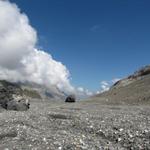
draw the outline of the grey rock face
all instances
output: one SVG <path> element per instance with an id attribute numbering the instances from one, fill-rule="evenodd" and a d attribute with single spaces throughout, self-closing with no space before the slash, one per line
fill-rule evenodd
<path id="1" fill-rule="evenodd" d="M 75 102 L 76 100 L 76 99 L 75 95 L 70 95 L 66 98 L 65 102 Z"/>
<path id="2" fill-rule="evenodd" d="M 24 111 L 28 110 L 30 106 L 29 100 L 18 96 L 19 97 L 16 96 L 15 98 L 7 103 L 7 110 L 11 110 Z"/>
<path id="3" fill-rule="evenodd" d="M 29 105 L 26 105 L 25 103 L 14 101 L 16 100 L 13 100 L 7 103 L 7 110 L 12 110 L 21 111 L 25 111 L 29 109 Z"/>
<path id="4" fill-rule="evenodd" d="M 13 84 L 9 82 L 5 81 L 0 81 L 0 103 L 1 107 L 5 108 L 3 109 L 12 110 L 23 110 L 21 111 L 29 109 L 29 105 L 30 105 L 28 100 L 23 96 L 23 92 L 21 88 L 16 84 Z"/>

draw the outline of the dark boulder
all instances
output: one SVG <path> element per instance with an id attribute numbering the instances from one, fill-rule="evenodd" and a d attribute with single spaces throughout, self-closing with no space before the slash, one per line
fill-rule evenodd
<path id="1" fill-rule="evenodd" d="M 76 100 L 76 99 L 75 95 L 70 95 L 66 98 L 65 102 L 75 102 Z"/>

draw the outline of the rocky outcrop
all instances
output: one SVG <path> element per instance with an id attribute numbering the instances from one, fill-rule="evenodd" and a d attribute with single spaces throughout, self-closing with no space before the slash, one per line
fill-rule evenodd
<path id="1" fill-rule="evenodd" d="M 125 78 L 121 80 L 120 80 L 113 85 L 112 88 L 114 88 L 123 87 L 128 85 L 138 80 L 143 78 L 144 76 L 149 75 L 150 75 L 150 65 L 146 65 L 148 66 L 145 66 L 139 69 L 139 70 L 135 72 L 131 75 L 126 78 Z"/>
<path id="2" fill-rule="evenodd" d="M 136 78 L 144 76 L 150 74 L 150 65 L 148 65 L 143 67 L 137 71 L 132 75 L 127 78 Z"/>
<path id="3" fill-rule="evenodd" d="M 28 110 L 30 105 L 29 100 L 25 99 L 27 98 L 23 95 L 23 90 L 16 84 L 5 81 L 0 81 L 0 104 L 2 108 L 9 110 L 16 110 L 21 111 Z"/>
<path id="4" fill-rule="evenodd" d="M 93 102 L 93 100 L 102 104 L 111 104 L 128 105 L 149 105 L 150 103 L 150 65 L 149 65 L 140 69 L 131 75 L 117 82 L 107 91 L 96 95 L 91 98 Z"/>

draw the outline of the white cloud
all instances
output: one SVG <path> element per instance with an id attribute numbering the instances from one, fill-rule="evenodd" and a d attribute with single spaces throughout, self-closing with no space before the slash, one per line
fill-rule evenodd
<path id="1" fill-rule="evenodd" d="M 97 90 L 96 94 L 100 94 L 102 92 L 98 91 Z"/>
<path id="2" fill-rule="evenodd" d="M 110 84 L 106 81 L 102 81 L 101 84 L 101 85 L 108 86 Z"/>
<path id="3" fill-rule="evenodd" d="M 24 56 L 29 54 L 33 49 L 36 43 L 37 39 L 36 32 L 30 25 L 27 17 L 25 14 L 21 14 L 20 11 L 15 4 L 11 4 L 7 1 L 3 1 L 1 0 L 0 3 L 0 65 L 7 68 L 12 69 L 13 69 L 20 66 L 20 61 L 23 57 Z"/>
<path id="4" fill-rule="evenodd" d="M 90 96 L 94 95 L 92 94 L 94 93 L 88 90 L 87 89 L 85 95 Z"/>
<path id="5" fill-rule="evenodd" d="M 97 91 L 96 94 L 98 94 L 109 90 L 111 86 L 115 83 L 121 79 L 119 78 L 115 78 L 110 81 L 101 81 L 100 86 L 100 91 Z"/>
<path id="6" fill-rule="evenodd" d="M 69 78 L 70 74 L 66 67 L 60 62 L 53 59 L 51 55 L 41 50 L 39 50 L 35 47 L 37 40 L 37 35 L 35 30 L 29 23 L 28 17 L 24 14 L 20 12 L 19 8 L 14 4 L 13 4 L 8 1 L 4 1 L 0 0 L 0 79 L 3 79 L 11 81 L 32 82 L 45 85 L 48 87 L 55 86 L 61 90 L 70 93 L 74 91 L 74 89 L 70 83 Z"/>
<path id="7" fill-rule="evenodd" d="M 58 88 L 59 90 L 69 94 L 75 93 L 78 97 L 82 97 L 91 96 L 93 93 L 88 90 L 81 87 L 77 88 L 77 89 L 73 87 L 70 83 L 70 74 L 66 66 L 59 62 L 53 59 L 51 55 L 47 53 L 42 50 L 37 49 L 36 46 L 38 39 L 36 31 L 30 24 L 27 16 L 23 12 L 22 14 L 16 4 L 13 4 L 7 1 L 0 0 L 0 79 L 16 82 L 20 81 L 21 82 L 31 82 L 43 85 L 52 90 L 56 90 Z"/>
<path id="8" fill-rule="evenodd" d="M 79 87 L 76 89 L 80 92 L 84 92 L 84 88 L 83 87 Z"/>
<path id="9" fill-rule="evenodd" d="M 106 81 L 102 81 L 101 84 L 101 92 L 108 91 L 110 87 L 110 84 Z"/>
<path id="10" fill-rule="evenodd" d="M 92 96 L 94 93 L 90 91 L 89 90 L 82 87 L 78 87 L 76 91 L 76 95 L 77 95 L 82 98 L 84 98 L 88 96 Z"/>

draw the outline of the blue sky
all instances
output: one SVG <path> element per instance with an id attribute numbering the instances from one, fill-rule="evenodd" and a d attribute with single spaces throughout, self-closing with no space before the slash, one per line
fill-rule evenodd
<path id="1" fill-rule="evenodd" d="M 115 78 L 121 78 L 131 73 L 143 65 L 150 64 L 150 54 L 150 0 L 33 0 L 29 1 L 21 0 L 10 0 L 11 2 L 15 2 L 23 12 L 25 12 L 29 18 L 31 24 L 38 32 L 39 41 L 38 46 L 50 53 L 57 60 L 63 62 L 63 64 L 67 66 L 71 74 L 72 80 L 72 84 L 77 87 L 80 86 L 90 89 L 92 91 L 97 91 L 100 87 L 100 82 L 104 80 L 109 81 Z"/>

